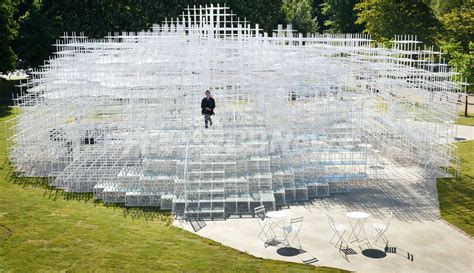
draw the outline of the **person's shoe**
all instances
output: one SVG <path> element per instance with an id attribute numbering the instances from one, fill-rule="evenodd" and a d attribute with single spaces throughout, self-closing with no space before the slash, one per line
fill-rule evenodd
<path id="1" fill-rule="evenodd" d="M 205 125 L 205 128 L 208 128 L 208 125 Z"/>

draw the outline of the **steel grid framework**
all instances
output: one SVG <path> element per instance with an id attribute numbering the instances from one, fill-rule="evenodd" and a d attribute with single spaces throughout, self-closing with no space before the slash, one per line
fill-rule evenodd
<path id="1" fill-rule="evenodd" d="M 349 191 L 352 184 L 384 177 L 384 161 L 419 166 L 433 171 L 459 165 L 455 147 L 449 143 L 454 136 L 457 101 L 463 86 L 453 80 L 455 73 L 441 61 L 441 53 L 419 48 L 415 37 L 397 37 L 390 48 L 382 47 L 363 34 L 337 35 L 302 34 L 281 26 L 270 35 L 237 18 L 227 7 L 218 6 L 188 7 L 180 18 L 168 20 L 148 31 L 110 34 L 100 41 L 82 35 L 65 35 L 55 44 L 57 53 L 21 87 L 23 92 L 15 101 L 17 116 L 7 122 L 10 158 L 19 176 L 50 177 L 50 184 L 69 192 L 94 192 L 96 198 L 108 203 L 121 203 L 127 206 L 157 206 L 181 216 L 213 218 L 239 214 L 251 214 L 254 207 L 262 205 L 271 210 L 288 203 Z M 206 130 L 200 111 L 200 101 L 205 89 L 210 89 L 217 103 L 214 125 Z"/>

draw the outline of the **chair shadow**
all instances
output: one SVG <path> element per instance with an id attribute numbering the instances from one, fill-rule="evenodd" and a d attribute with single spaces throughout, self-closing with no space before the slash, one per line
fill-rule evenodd
<path id="1" fill-rule="evenodd" d="M 301 261 L 302 263 L 307 264 L 313 264 L 319 262 L 319 260 L 308 252 L 302 249 L 295 248 L 290 246 L 283 246 L 285 247 L 278 248 L 276 252 L 281 256 L 288 257 L 298 257 Z"/>
<path id="2" fill-rule="evenodd" d="M 348 262 L 350 262 L 349 257 L 351 255 L 357 255 L 357 252 L 352 248 L 348 246 L 345 248 L 339 248 L 339 252 L 344 259 Z"/>
<path id="3" fill-rule="evenodd" d="M 406 258 L 408 260 L 413 262 L 414 260 L 414 254 L 402 248 L 396 246 L 390 245 L 387 244 L 384 248 L 384 252 L 387 254 L 395 254 L 402 257 Z"/>
<path id="4" fill-rule="evenodd" d="M 347 256 L 350 255 L 357 255 L 357 252 L 352 248 L 349 247 L 347 248 L 340 249 L 341 252 Z"/>
<path id="5" fill-rule="evenodd" d="M 380 259 L 384 258 L 388 255 L 390 255 L 394 254 L 405 258 L 410 261 L 414 262 L 414 255 L 411 253 L 399 247 L 398 247 L 391 245 L 386 244 L 381 250 L 377 247 L 369 246 L 371 247 L 362 250 L 362 254 L 366 257 L 374 259 Z"/>

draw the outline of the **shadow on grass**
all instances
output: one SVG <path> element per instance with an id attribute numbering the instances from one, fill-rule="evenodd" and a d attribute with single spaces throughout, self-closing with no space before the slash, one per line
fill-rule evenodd
<path id="1" fill-rule="evenodd" d="M 147 221 L 152 221 L 159 220 L 164 222 L 168 225 L 171 225 L 173 221 L 173 216 L 171 211 L 163 211 L 158 207 L 126 207 L 121 204 L 113 206 L 115 207 L 123 209 L 123 213 L 124 217 L 130 217 L 133 219 L 144 219 Z"/>
<path id="2" fill-rule="evenodd" d="M 138 219 L 144 219 L 147 221 L 152 221 L 159 220 L 163 222 L 167 225 L 171 225 L 173 221 L 173 217 L 171 211 L 163 211 L 158 207 L 127 207 L 123 204 L 106 204 L 99 200 L 96 200 L 92 192 L 83 193 L 67 192 L 62 189 L 51 186 L 49 184 L 48 178 L 44 177 L 23 177 L 14 172 L 10 162 L 7 161 L 2 164 L 2 169 L 9 168 L 5 178 L 7 182 L 25 187 L 43 189 L 44 191 L 43 195 L 49 199 L 54 200 L 62 199 L 68 201 L 72 200 L 87 203 L 91 203 L 97 206 L 100 205 L 113 209 L 117 209 L 123 212 L 123 216 L 132 218 L 133 220 Z"/>
<path id="3" fill-rule="evenodd" d="M 8 105 L 4 104 L 0 104 L 0 118 L 1 118 L 11 115 L 12 111 L 12 108 Z"/>
<path id="4" fill-rule="evenodd" d="M 9 228 L 3 224 L 0 224 L 0 247 L 2 246 L 4 242 L 10 238 L 13 234 L 13 231 Z"/>

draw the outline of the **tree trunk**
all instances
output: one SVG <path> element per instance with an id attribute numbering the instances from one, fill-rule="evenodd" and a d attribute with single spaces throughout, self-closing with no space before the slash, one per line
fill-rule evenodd
<path id="1" fill-rule="evenodd" d="M 468 96 L 470 95 L 466 94 L 465 103 L 465 112 L 464 114 L 467 118 L 468 114 Z"/>

